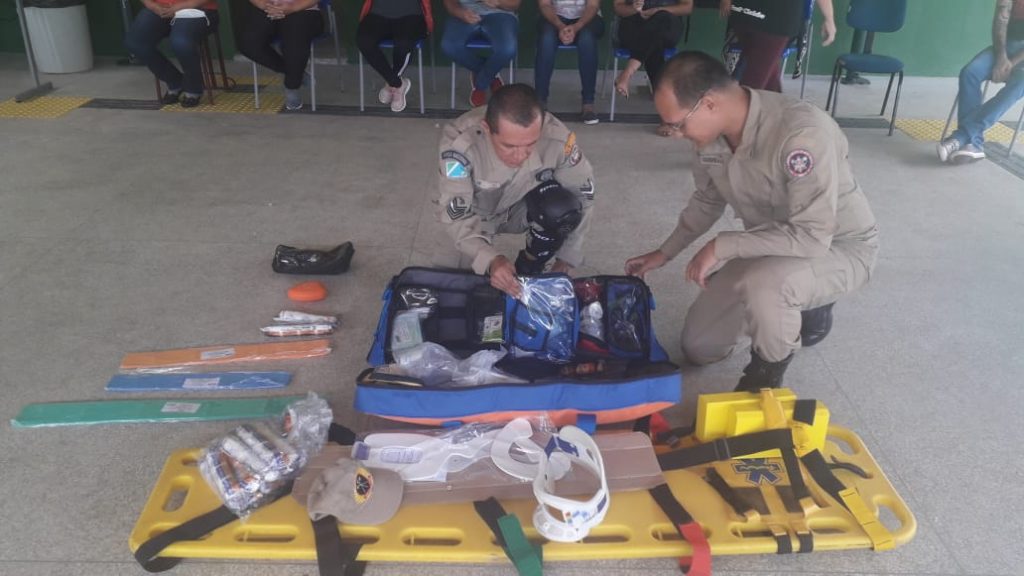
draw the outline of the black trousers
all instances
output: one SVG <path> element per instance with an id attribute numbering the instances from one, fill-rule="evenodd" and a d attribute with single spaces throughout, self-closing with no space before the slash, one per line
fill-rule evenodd
<path id="1" fill-rule="evenodd" d="M 427 34 L 426 22 L 422 14 L 393 19 L 386 18 L 374 13 L 368 13 L 358 24 L 356 41 L 358 48 L 371 67 L 392 87 L 397 88 L 403 86 L 400 77 L 417 42 L 425 38 Z M 391 64 L 378 44 L 383 40 L 392 40 L 394 45 Z"/>
<path id="2" fill-rule="evenodd" d="M 642 62 L 652 83 L 656 84 L 665 61 L 664 51 L 677 45 L 682 36 L 684 28 L 683 18 L 663 12 L 659 12 L 645 21 L 639 14 L 620 19 L 618 33 L 619 46 L 629 51 L 632 58 Z"/>
<path id="3" fill-rule="evenodd" d="M 311 53 L 310 46 L 312 40 L 323 32 L 324 18 L 320 10 L 304 10 L 290 14 L 282 19 L 270 20 L 265 13 L 248 2 L 243 2 L 246 10 L 242 20 L 243 24 L 238 34 L 238 46 L 242 54 L 259 64 L 284 75 L 284 86 L 289 89 L 297 89 L 301 87 L 304 73 Z M 272 45 L 275 40 L 279 41 L 280 51 L 276 50 Z"/>

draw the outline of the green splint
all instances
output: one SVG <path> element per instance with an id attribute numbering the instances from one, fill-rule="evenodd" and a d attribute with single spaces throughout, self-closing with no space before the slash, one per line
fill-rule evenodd
<path id="1" fill-rule="evenodd" d="M 211 400 L 165 399 L 40 403 L 26 405 L 11 423 L 13 427 L 21 428 L 105 424 L 163 422 L 184 422 L 266 418 L 280 415 L 289 404 L 303 398 L 303 396 L 280 396 L 276 397 L 220 399 Z"/>

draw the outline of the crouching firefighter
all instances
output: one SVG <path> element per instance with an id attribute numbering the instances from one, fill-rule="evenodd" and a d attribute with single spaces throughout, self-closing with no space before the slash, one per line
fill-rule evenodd
<path id="1" fill-rule="evenodd" d="M 687 312 L 681 336 L 683 352 L 690 363 L 703 365 L 727 358 L 743 335 L 751 337 L 751 357 L 736 391 L 779 387 L 796 350 L 820 342 L 831 329 L 833 303 L 869 282 L 878 249 L 878 229 L 868 202 L 850 167 L 848 140 L 838 126 L 827 114 L 811 104 L 775 93 L 748 89 L 737 84 L 719 61 L 701 52 L 683 52 L 671 59 L 662 71 L 655 93 L 655 105 L 664 122 L 678 126 L 681 134 L 695 145 L 697 157 L 692 167 L 696 190 L 681 213 L 676 228 L 657 250 L 627 260 L 625 273 L 639 276 L 665 265 L 713 227 L 728 205 L 742 223 L 742 230 L 721 231 L 700 248 L 688 263 L 685 276 L 703 289 Z"/>
<path id="2" fill-rule="evenodd" d="M 544 111 L 532 87 L 514 83 L 496 91 L 487 106 L 470 111 L 446 126 L 440 143 L 437 212 L 440 227 L 432 257 L 432 265 L 451 268 L 470 268 L 478 274 L 490 274 L 492 286 L 518 298 L 520 290 L 516 275 L 536 275 L 547 270 L 564 273 L 581 264 L 583 245 L 591 217 L 594 188 L 592 168 L 580 150 L 574 134 L 552 115 Z M 513 260 L 500 253 L 492 243 L 497 234 L 523 234 L 527 234 L 525 246 Z"/>

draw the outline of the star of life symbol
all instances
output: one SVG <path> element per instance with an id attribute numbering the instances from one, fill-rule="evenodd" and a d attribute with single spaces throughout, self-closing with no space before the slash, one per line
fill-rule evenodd
<path id="1" fill-rule="evenodd" d="M 778 483 L 781 479 L 780 475 L 782 468 L 777 462 L 770 462 L 765 458 L 741 459 L 732 465 L 733 469 L 735 473 L 745 475 L 749 483 L 756 486 L 763 484 L 773 485 Z"/>

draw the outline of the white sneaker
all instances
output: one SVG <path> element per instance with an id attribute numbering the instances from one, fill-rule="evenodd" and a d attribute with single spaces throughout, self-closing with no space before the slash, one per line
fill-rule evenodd
<path id="1" fill-rule="evenodd" d="M 961 145 L 959 141 L 955 137 L 950 137 L 943 140 L 936 145 L 936 149 L 938 156 L 942 162 L 948 162 L 951 156 L 960 149 Z"/>
<path id="2" fill-rule="evenodd" d="M 407 104 L 406 94 L 411 90 L 411 80 L 407 79 L 402 79 L 402 87 L 396 91 L 392 91 L 391 108 L 392 112 L 401 112 L 406 108 Z"/>
<path id="3" fill-rule="evenodd" d="M 391 103 L 392 99 L 392 91 L 390 86 L 386 82 L 384 86 L 378 93 L 378 99 L 381 104 L 387 104 Z"/>
<path id="4" fill-rule="evenodd" d="M 957 164 L 969 163 L 984 159 L 986 156 L 984 151 L 972 143 L 969 143 L 951 154 L 950 158 L 950 162 Z"/>

